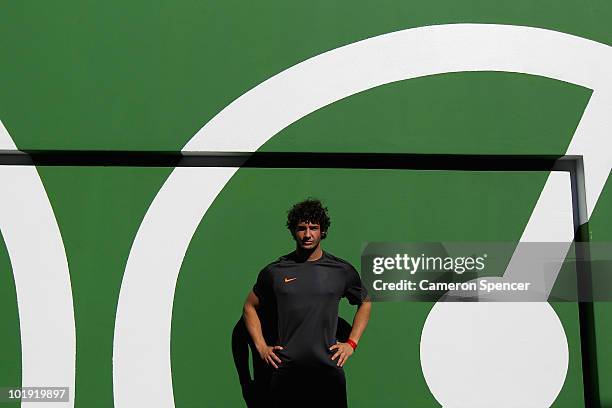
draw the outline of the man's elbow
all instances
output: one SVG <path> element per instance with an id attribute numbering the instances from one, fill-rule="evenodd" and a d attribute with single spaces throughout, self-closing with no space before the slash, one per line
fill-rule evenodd
<path id="1" fill-rule="evenodd" d="M 243 316 L 247 316 L 251 313 L 256 313 L 256 309 L 258 308 L 259 304 L 258 300 L 256 297 L 249 295 L 246 300 L 243 306 Z"/>
<path id="2" fill-rule="evenodd" d="M 369 298 L 366 298 L 358 307 L 359 310 L 363 310 L 369 312 L 370 312 L 372 307 L 372 303 Z"/>
<path id="3" fill-rule="evenodd" d="M 255 311 L 255 307 L 252 303 L 248 302 L 245 302 L 243 306 L 243 313 L 242 313 L 244 317 L 248 317 L 251 312 Z"/>

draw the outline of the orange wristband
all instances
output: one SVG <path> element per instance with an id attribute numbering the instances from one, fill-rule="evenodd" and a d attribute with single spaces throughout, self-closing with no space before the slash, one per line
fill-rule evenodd
<path id="1" fill-rule="evenodd" d="M 357 343 L 350 339 L 347 339 L 346 343 L 350 345 L 353 349 L 354 350 L 356 350 L 357 346 Z"/>

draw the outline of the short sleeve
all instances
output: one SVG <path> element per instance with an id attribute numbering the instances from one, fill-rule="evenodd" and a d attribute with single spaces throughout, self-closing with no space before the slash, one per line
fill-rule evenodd
<path id="1" fill-rule="evenodd" d="M 349 265 L 347 269 L 345 291 L 342 297 L 346 297 L 351 305 L 359 305 L 365 301 L 369 299 L 367 290 L 363 284 L 358 273 L 355 268 Z"/>
<path id="2" fill-rule="evenodd" d="M 258 298 L 260 302 L 265 302 L 270 296 L 272 292 L 272 284 L 269 271 L 266 267 L 262 270 L 261 270 L 253 287 L 253 291 Z"/>

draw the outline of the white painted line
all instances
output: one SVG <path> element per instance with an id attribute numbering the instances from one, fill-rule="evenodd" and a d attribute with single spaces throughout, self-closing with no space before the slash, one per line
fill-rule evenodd
<path id="1" fill-rule="evenodd" d="M 22 386 L 53 386 L 70 387 L 70 402 L 46 402 L 45 407 L 72 407 L 74 403 L 75 377 L 75 328 L 70 277 L 62 237 L 44 187 L 34 166 L 0 166 L 0 185 L 2 189 L 2 198 L 0 202 L 0 228 L 8 251 L 16 287 L 21 337 L 22 369 Z M 4 149 L 17 149 L 0 121 L 0 146 Z M 36 402 L 22 402 L 21 407 L 38 407 Z"/>

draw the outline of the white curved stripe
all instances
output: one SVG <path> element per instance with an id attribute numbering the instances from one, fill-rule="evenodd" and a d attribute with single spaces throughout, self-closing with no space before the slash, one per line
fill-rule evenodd
<path id="1" fill-rule="evenodd" d="M 580 219 L 581 224 L 589 220 L 594 210 L 600 193 L 603 189 L 612 167 L 612 62 L 610 56 L 611 47 L 608 47 L 608 59 L 600 63 L 607 71 L 607 76 L 601 80 L 607 81 L 604 87 L 595 89 L 567 151 L 567 155 L 583 155 L 584 164 L 587 214 L 586 218 Z"/>
<path id="2" fill-rule="evenodd" d="M 517 282 L 533 280 L 532 272 L 536 270 L 546 270 L 540 287 L 536 289 L 534 280 L 534 289 L 548 296 L 573 240 L 574 230 L 569 181 L 561 181 L 562 175 L 551 173 L 531 215 L 528 223 L 521 237 L 520 242 L 552 242 L 567 243 L 547 248 L 549 253 L 536 257 L 527 255 L 534 248 L 518 245 L 503 277 Z M 608 74 L 608 82 L 605 88 L 596 89 L 591 98 L 566 153 L 568 155 L 583 155 L 586 201 L 586 212 L 579 215 L 579 223 L 583 224 L 589 220 L 612 168 L 612 75 Z M 553 259 L 557 264 L 556 270 L 550 267 Z M 548 266 L 544 266 L 545 258 L 551 260 Z M 536 265 L 535 261 L 543 263 Z"/>
<path id="3" fill-rule="evenodd" d="M 6 245 L 12 267 L 16 288 L 20 326 L 22 361 L 22 386 L 57 386 L 70 387 L 70 402 L 61 403 L 49 402 L 44 406 L 53 407 L 72 407 L 74 399 L 75 371 L 75 328 L 71 285 L 67 261 L 60 231 L 43 185 L 34 166 L 0 166 L 0 186 L 2 193 L 0 204 L 0 229 Z M 0 121 L 0 146 L 12 150 L 17 149 Z M 22 402 L 21 407 L 38 406 L 35 402 Z"/>
<path id="4" fill-rule="evenodd" d="M 610 46 L 555 31 L 526 27 L 482 24 L 454 24 L 410 29 L 386 34 L 341 47 L 309 59 L 286 70 L 263 82 L 234 101 L 206 124 L 184 147 L 183 151 L 255 151 L 271 137 L 292 123 L 312 112 L 338 100 L 374 87 L 397 81 L 444 73 L 468 71 L 500 71 L 533 74 L 576 84 L 592 89 L 610 88 L 610 66 L 612 62 Z"/>
<path id="5" fill-rule="evenodd" d="M 468 71 L 508 71 L 543 76 L 582 85 L 600 92 L 610 87 L 609 78 L 612 62 L 610 47 L 593 41 L 549 30 L 515 26 L 468 24 L 456 24 L 409 29 L 383 35 L 338 48 L 307 60 L 278 74 L 239 97 L 204 126 L 184 147 L 183 151 L 254 151 L 282 129 L 317 109 L 356 93 L 391 82 L 441 73 Z M 169 344 L 173 290 L 185 252 L 192 235 L 205 212 L 235 170 L 217 175 L 218 179 L 194 179 L 193 174 L 176 168 L 151 205 L 137 235 L 127 263 L 118 303 L 114 342 L 114 399 L 117 408 L 145 405 L 151 407 L 173 407 Z M 196 214 L 182 210 L 186 202 L 197 203 L 200 213 Z M 587 193 L 594 204 L 601 191 L 596 183 Z M 171 236 L 166 227 L 169 218 L 182 229 L 173 228 Z M 597 174 L 609 174 L 609 169 L 593 168 Z M 175 185 L 180 186 L 179 194 L 169 194 Z M 167 246 L 169 239 L 177 241 L 181 246 Z M 153 395 L 150 390 L 160 390 Z M 608 144 L 595 149 L 604 149 Z"/>
<path id="6" fill-rule="evenodd" d="M 176 168 L 156 196 L 163 197 L 159 205 L 151 206 L 147 212 L 131 249 L 122 283 L 115 325 L 113 356 L 113 378 L 115 406 L 144 407 L 173 406 L 170 348 L 170 326 L 172 315 L 172 307 L 175 287 L 178 271 L 174 272 L 180 266 L 192 236 L 209 206 L 237 169 L 233 168 Z M 191 196 L 194 188 L 199 191 L 197 198 L 175 201 L 177 197 Z M 142 390 L 146 389 L 147 393 L 138 397 L 132 396 L 130 388 Z M 130 271 L 146 272 L 146 281 L 142 281 L 142 273 L 127 273 L 128 267 Z M 152 377 L 163 386 L 153 386 Z M 159 228 L 163 229 L 163 234 L 159 234 Z"/>
<path id="7" fill-rule="evenodd" d="M 535 242 L 546 243 L 557 243 L 553 245 L 517 245 L 507 266 L 504 276 L 508 281 L 523 282 L 531 282 L 531 288 L 532 293 L 528 295 L 532 300 L 539 299 L 546 301 L 549 297 L 561 267 L 570 248 L 574 237 L 574 225 L 570 174 L 563 172 L 551 172 L 548 178 L 520 239 L 521 243 Z"/>
<path id="8" fill-rule="evenodd" d="M 0 121 L 0 150 L 17 150 L 17 149 L 14 143 L 7 130 L 3 124 L 1 120 Z"/>
<path id="9" fill-rule="evenodd" d="M 420 346 L 421 365 L 426 382 L 439 403 L 446 408 L 537 408 L 550 407 L 563 387 L 569 363 L 568 345 L 563 327 L 551 305 L 545 302 L 484 303 L 468 302 L 438 302 L 432 309 L 423 327 Z"/>

